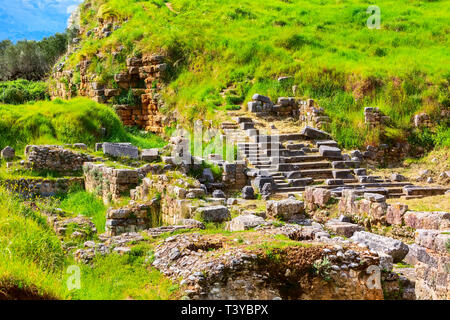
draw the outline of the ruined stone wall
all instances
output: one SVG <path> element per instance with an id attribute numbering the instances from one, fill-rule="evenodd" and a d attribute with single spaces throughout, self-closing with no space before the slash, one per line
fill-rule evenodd
<path id="1" fill-rule="evenodd" d="M 181 288 L 191 300 L 219 300 L 236 299 L 246 300 L 301 299 L 305 300 L 314 299 L 336 299 L 340 300 L 351 299 L 383 300 L 383 293 L 381 287 L 373 286 L 374 281 L 381 281 L 368 271 L 370 266 L 376 266 L 379 262 L 379 258 L 369 253 L 363 254 L 349 248 L 345 248 L 349 260 L 359 261 L 350 268 L 346 265 L 345 270 L 339 267 L 340 271 L 334 271 L 326 261 L 330 261 L 332 256 L 336 256 L 337 252 L 336 248 L 321 246 L 316 246 L 313 242 L 309 248 L 298 246 L 274 251 L 280 257 L 276 260 L 268 256 L 266 250 L 247 250 L 241 247 L 234 247 L 227 238 L 217 235 L 213 238 L 198 234 L 175 235 L 171 241 L 166 241 L 158 246 L 155 251 L 155 259 L 153 266 L 172 279 L 182 279 Z M 255 234 L 253 241 L 267 241 L 263 232 Z M 336 260 L 331 263 L 341 266 L 343 263 Z M 209 252 L 214 254 L 199 254 Z M 319 264 L 324 261 L 323 265 Z"/>
<path id="2" fill-rule="evenodd" d="M 420 300 L 450 300 L 450 229 L 444 230 L 426 230 L 420 229 L 415 231 L 415 243 L 409 246 L 410 251 L 404 261 L 415 266 L 415 273 L 416 277 L 415 290 L 416 298 Z"/>
<path id="3" fill-rule="evenodd" d="M 83 187 L 84 182 L 83 178 L 74 177 L 69 179 L 65 178 L 57 179 L 41 179 L 43 178 L 29 179 L 24 178 L 16 179 L 11 179 L 0 182 L 0 184 L 4 185 L 7 189 L 15 193 L 17 193 L 26 198 L 44 197 L 51 197 L 61 193 L 67 193 L 70 188 L 79 185 L 77 186 Z"/>
<path id="4" fill-rule="evenodd" d="M 320 107 L 315 106 L 314 100 L 310 99 L 306 100 L 299 100 L 299 118 L 302 122 L 309 126 L 311 126 L 320 129 L 324 129 L 331 121 L 329 117 L 325 113 L 324 109 Z"/>
<path id="5" fill-rule="evenodd" d="M 247 185 L 247 177 L 246 173 L 247 167 L 246 163 L 243 161 L 238 161 L 234 163 L 223 163 L 223 175 L 222 180 L 226 188 L 233 190 L 239 190 L 243 188 L 243 187 Z"/>
<path id="6" fill-rule="evenodd" d="M 351 216 L 365 225 L 390 225 L 415 229 L 429 229 L 444 230 L 450 228 L 450 213 L 444 212 L 424 212 L 410 211 L 406 205 L 400 203 L 388 205 L 384 196 L 380 195 L 374 195 L 352 190 L 344 190 L 343 195 L 339 202 L 339 211 L 343 214 Z"/>
<path id="7" fill-rule="evenodd" d="M 135 126 L 156 133 L 162 133 L 167 118 L 158 111 L 163 104 L 162 98 L 159 93 L 165 80 L 168 66 L 163 55 L 149 54 L 140 57 L 131 57 L 126 60 L 126 68 L 122 73 L 114 74 L 113 85 L 108 85 L 94 80 L 99 76 L 88 71 L 93 60 L 86 58 L 81 61 L 74 70 L 64 70 L 64 63 L 58 66 L 52 76 L 56 81 L 50 90 L 52 97 L 59 97 L 65 99 L 69 99 L 77 95 L 86 96 L 99 103 L 113 103 L 118 115 L 126 126 Z M 109 21 L 101 30 L 89 30 L 93 34 L 100 34 L 105 37 L 109 36 L 113 28 L 120 27 Z M 113 54 L 113 58 L 123 55 L 124 47 L 119 47 Z M 130 90 L 133 98 L 132 104 L 116 105 L 117 101 L 130 101 Z M 96 57 L 101 61 L 106 59 L 106 55 L 97 52 Z M 79 79 L 75 79 L 74 75 L 79 73 Z"/>
<path id="8" fill-rule="evenodd" d="M 398 142 L 390 146 L 386 144 L 382 144 L 378 146 L 374 146 L 370 145 L 366 147 L 366 150 L 362 152 L 363 158 L 365 162 L 369 168 L 376 168 L 381 165 L 386 166 L 392 166 L 404 160 L 403 159 L 407 156 L 410 151 L 410 145 L 406 142 Z"/>
<path id="9" fill-rule="evenodd" d="M 385 115 L 381 112 L 379 108 L 367 107 L 366 107 L 364 111 L 365 120 L 365 124 L 370 126 L 371 127 L 375 127 L 387 124 L 390 120 L 390 117 Z"/>
<path id="10" fill-rule="evenodd" d="M 197 181 L 193 183 L 187 182 L 181 178 L 176 181 L 172 181 L 165 175 L 156 175 L 152 177 L 143 179 L 142 184 L 135 189 L 131 191 L 131 198 L 135 201 L 150 201 L 156 197 L 160 197 L 160 206 L 162 222 L 170 224 L 176 224 L 178 220 L 192 218 L 197 207 L 192 203 L 197 199 L 205 196 L 206 194 L 205 190 L 201 188 L 200 183 Z"/>
<path id="11" fill-rule="evenodd" d="M 93 157 L 89 155 L 66 149 L 60 146 L 42 146 L 30 145 L 26 147 L 25 152 L 28 167 L 34 170 L 49 170 L 67 174 L 82 171 L 83 163 L 93 161 Z"/>
<path id="12" fill-rule="evenodd" d="M 111 237 L 125 233 L 142 231 L 160 225 L 160 218 L 159 203 L 158 199 L 153 199 L 147 203 L 138 203 L 132 202 L 126 207 L 116 209 L 110 208 L 107 213 L 106 226 L 106 230 L 107 236 Z"/>
<path id="13" fill-rule="evenodd" d="M 85 180 L 85 187 L 87 191 L 93 192 L 102 198 L 104 203 L 107 204 L 117 200 L 124 195 L 128 195 L 131 189 L 135 188 L 139 182 L 139 175 L 137 170 L 125 169 L 117 169 L 108 167 L 103 164 L 88 163 L 84 164 L 83 169 Z"/>
<path id="14" fill-rule="evenodd" d="M 291 116 L 298 117 L 298 101 L 293 97 L 279 97 L 277 103 L 272 102 L 270 98 L 259 94 L 255 94 L 252 98 L 252 101 L 248 103 L 247 108 L 249 112 L 254 113 L 258 115 L 264 115 L 271 114 L 277 116 Z"/>

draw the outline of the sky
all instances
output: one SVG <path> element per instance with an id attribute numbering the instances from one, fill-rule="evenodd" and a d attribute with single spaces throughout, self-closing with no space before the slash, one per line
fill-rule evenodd
<path id="1" fill-rule="evenodd" d="M 43 38 L 59 32 L 64 32 L 67 26 L 67 21 L 71 13 L 82 0 L 0 0 L 0 41 L 8 39 L 14 42 L 25 39 L 30 40 L 39 40 Z"/>

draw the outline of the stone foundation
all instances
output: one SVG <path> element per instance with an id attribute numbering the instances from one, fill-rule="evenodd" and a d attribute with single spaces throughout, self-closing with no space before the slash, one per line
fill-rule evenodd
<path id="1" fill-rule="evenodd" d="M 160 226 L 160 216 L 159 203 L 158 199 L 153 199 L 145 204 L 131 203 L 126 207 L 115 209 L 110 208 L 107 213 L 106 226 L 106 234 L 110 237 L 119 235 L 124 233 L 137 232 L 145 230 L 150 228 Z"/>
<path id="2" fill-rule="evenodd" d="M 324 109 L 320 107 L 315 106 L 314 100 L 310 99 L 306 100 L 299 100 L 299 106 L 300 120 L 308 126 L 320 129 L 324 129 L 331 121 L 329 117 L 325 113 Z"/>
<path id="3" fill-rule="evenodd" d="M 222 180 L 226 188 L 233 190 L 239 190 L 243 188 L 243 187 L 247 185 L 247 177 L 246 173 L 247 167 L 246 163 L 243 161 L 238 161 L 234 163 L 223 163 L 223 175 Z"/>
<path id="4" fill-rule="evenodd" d="M 187 182 L 181 178 L 175 181 L 171 181 L 166 175 L 156 175 L 152 177 L 143 179 L 142 184 L 135 189 L 131 191 L 131 198 L 135 201 L 143 202 L 150 201 L 156 197 L 160 199 L 161 221 L 168 224 L 176 224 L 179 220 L 192 218 L 193 217 L 198 206 L 193 205 L 193 199 L 199 198 L 206 195 L 205 190 L 200 188 L 200 183 L 197 181 L 193 183 Z"/>
<path id="5" fill-rule="evenodd" d="M 139 174 L 137 170 L 125 169 L 116 169 L 108 167 L 103 164 L 88 163 L 84 163 L 83 170 L 85 177 L 85 187 L 87 191 L 93 192 L 102 198 L 104 203 L 108 204 L 119 199 L 124 195 L 128 195 L 131 189 L 135 188 L 139 182 Z"/>
<path id="6" fill-rule="evenodd" d="M 30 145 L 25 148 L 25 153 L 27 160 L 27 166 L 33 170 L 47 170 L 54 171 L 66 174 L 81 172 L 84 163 L 93 161 L 94 159 L 92 156 L 66 149 L 61 146 L 42 146 Z"/>
<path id="7" fill-rule="evenodd" d="M 416 282 L 415 287 L 415 291 L 417 299 L 422 300 L 450 300 L 450 229 L 444 231 L 428 230 L 418 229 L 415 234 L 415 244 L 410 246 L 410 252 L 405 260 L 409 263 L 415 265 Z"/>
<path id="8" fill-rule="evenodd" d="M 343 195 L 339 202 L 339 212 L 343 214 L 351 216 L 363 223 L 373 225 L 393 225 L 416 229 L 429 229 L 442 230 L 450 228 L 450 213 L 442 212 L 425 212 L 409 211 L 408 206 L 400 203 L 389 205 L 386 203 L 382 196 L 377 199 L 368 197 L 366 192 L 364 195 L 365 199 L 359 199 L 361 192 L 352 190 L 344 190 Z"/>
<path id="9" fill-rule="evenodd" d="M 379 126 L 384 125 L 390 121 L 390 117 L 385 115 L 381 112 L 379 108 L 366 107 L 364 111 L 365 120 L 365 124 L 370 126 L 371 127 L 375 127 Z"/>

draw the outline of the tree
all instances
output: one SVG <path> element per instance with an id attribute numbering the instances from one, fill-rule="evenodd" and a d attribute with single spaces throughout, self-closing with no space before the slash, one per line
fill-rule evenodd
<path id="1" fill-rule="evenodd" d="M 66 52 L 69 41 L 71 41 L 76 33 L 72 30 L 68 30 L 64 33 L 56 33 L 55 35 L 45 38 L 40 41 L 29 41 L 27 40 L 19 41 L 15 44 L 8 40 L 0 41 L 0 81 L 15 80 L 20 78 L 30 80 L 42 80 L 56 62 L 59 57 Z"/>

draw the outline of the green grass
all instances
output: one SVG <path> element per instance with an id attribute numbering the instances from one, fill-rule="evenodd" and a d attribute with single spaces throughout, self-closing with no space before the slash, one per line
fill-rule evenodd
<path id="1" fill-rule="evenodd" d="M 0 188 L 0 288 L 15 286 L 26 289 L 34 289 L 40 294 L 60 298 L 64 297 L 66 293 L 61 282 L 61 271 L 66 263 L 63 250 L 58 238 L 47 225 L 43 217 L 33 212 L 16 199 Z"/>
<path id="2" fill-rule="evenodd" d="M 0 105 L 0 149 L 8 145 L 16 149 L 16 153 L 20 153 L 27 144 L 55 144 L 83 142 L 92 148 L 96 142 L 130 142 L 139 147 L 144 148 L 160 147 L 166 144 L 164 140 L 150 133 L 141 133 L 131 128 L 124 128 L 115 112 L 108 106 L 102 105 L 85 98 L 78 98 L 67 101 L 57 99 L 53 101 L 42 101 L 31 104 L 21 105 Z M 106 129 L 104 135 L 102 128 Z"/>
<path id="3" fill-rule="evenodd" d="M 81 215 L 92 218 L 92 221 L 95 225 L 99 233 L 105 232 L 106 216 L 107 207 L 104 205 L 102 200 L 93 194 L 84 190 L 77 189 L 71 190 L 71 191 L 61 199 L 59 206 L 64 211 L 72 212 L 77 215 Z"/>
<path id="4" fill-rule="evenodd" d="M 16 104 L 14 105 L 40 100 L 49 100 L 48 86 L 46 82 L 36 82 L 20 79 L 20 80 L 0 82 L 0 103 L 9 104 Z"/>
<path id="5" fill-rule="evenodd" d="M 131 253 L 120 256 L 116 254 L 96 258 L 92 266 L 84 265 L 78 265 L 81 271 L 81 288 L 70 291 L 66 284 L 70 275 L 67 271 L 69 266 L 77 265 L 69 255 L 65 255 L 61 242 L 47 224 L 43 216 L 31 210 L 17 198 L 0 188 L 0 290 L 7 290 L 12 287 L 33 291 L 36 295 L 60 299 L 86 300 L 99 299 L 103 300 L 114 299 L 148 299 L 155 300 L 176 298 L 178 293 L 178 286 L 173 283 L 150 266 L 154 259 L 151 244 L 141 244 L 133 247 Z M 86 203 L 86 197 L 76 193 L 66 202 L 75 202 L 77 198 Z M 87 203 L 92 208 L 100 208 L 99 204 Z M 72 208 L 76 208 L 76 204 L 71 204 Z"/>
<path id="6" fill-rule="evenodd" d="M 292 94 L 291 87 L 296 84 L 301 96 L 316 98 L 333 120 L 328 129 L 343 146 L 348 148 L 387 140 L 403 141 L 410 136 L 411 118 L 416 113 L 424 111 L 436 116 L 440 110 L 449 106 L 448 88 L 450 73 L 448 66 L 449 56 L 448 19 L 450 8 L 449 2 L 441 0 L 431 1 L 381 0 L 376 3 L 381 9 L 381 30 L 371 30 L 366 27 L 368 2 L 360 0 L 335 1 L 313 0 L 246 0 L 237 2 L 230 0 L 174 0 L 170 2 L 178 14 L 171 12 L 163 1 L 99 0 L 91 8 L 82 7 L 81 23 L 86 31 L 97 26 L 97 17 L 110 18 L 126 22 L 108 38 L 98 39 L 82 35 L 82 49 L 69 57 L 67 68 L 73 68 L 83 56 L 91 58 L 90 72 L 97 74 L 97 81 L 113 85 L 113 74 L 125 69 L 126 56 L 163 51 L 175 67 L 169 70 L 168 85 L 164 93 L 168 112 L 178 109 L 187 125 L 197 118 L 208 118 L 220 123 L 216 113 L 228 109 L 230 105 L 248 101 L 254 92 L 269 95 L 272 99 Z M 393 119 L 385 136 L 382 132 L 370 131 L 364 126 L 363 107 L 378 107 Z M 447 142 L 450 134 L 445 128 L 433 134 L 440 143 Z M 115 59 L 111 58 L 112 49 L 122 45 L 126 49 Z M 223 99 L 219 92 L 232 85 L 234 92 Z M 293 80 L 281 85 L 277 81 L 278 76 L 292 76 Z M 99 49 L 108 57 L 100 61 L 95 55 Z"/>
<path id="7" fill-rule="evenodd" d="M 143 247 L 133 248 L 132 253 L 122 256 L 114 254 L 104 257 L 100 257 L 95 260 L 92 268 L 88 266 L 83 266 L 81 270 L 81 289 L 73 292 L 72 295 L 74 299 L 87 300 L 115 300 L 132 299 L 155 300 L 166 300 L 171 298 L 178 290 L 178 286 L 168 280 L 163 278 L 159 272 L 154 269 L 150 269 L 150 260 L 152 253 L 148 248 Z"/>

